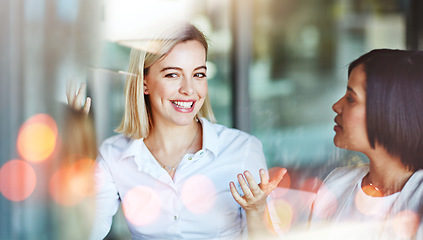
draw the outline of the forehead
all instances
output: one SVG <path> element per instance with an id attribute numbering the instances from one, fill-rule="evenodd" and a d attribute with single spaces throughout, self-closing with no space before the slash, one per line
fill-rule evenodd
<path id="1" fill-rule="evenodd" d="M 352 70 L 348 80 L 348 87 L 352 88 L 355 91 L 365 91 L 366 87 L 366 76 L 365 69 L 363 64 L 359 64 L 361 65 L 358 65 Z"/>
<path id="2" fill-rule="evenodd" d="M 204 65 L 206 60 L 206 51 L 203 45 L 199 41 L 193 40 L 177 43 L 164 57 L 157 62 L 158 65 L 163 66 L 176 66 L 174 67 L 188 66 L 193 64 L 196 65 Z"/>

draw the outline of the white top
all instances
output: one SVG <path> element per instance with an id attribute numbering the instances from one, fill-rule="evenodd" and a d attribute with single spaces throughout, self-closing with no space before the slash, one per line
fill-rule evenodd
<path id="1" fill-rule="evenodd" d="M 389 213 L 393 204 L 397 198 L 399 194 L 399 192 L 387 196 L 381 197 L 373 197 L 368 195 L 363 191 L 362 187 L 362 178 L 357 181 L 354 187 L 353 192 L 354 198 L 350 198 L 346 200 L 344 207 L 344 215 L 340 216 L 340 220 L 361 222 L 372 221 L 383 221 Z"/>
<path id="2" fill-rule="evenodd" d="M 423 239 L 423 170 L 419 170 L 412 175 L 400 192 L 384 197 L 369 197 L 361 190 L 361 183 L 362 179 L 369 171 L 369 165 L 359 166 L 338 168 L 331 172 L 320 187 L 313 205 L 313 209 L 311 213 L 310 224 L 312 231 L 319 228 L 319 232 L 326 231 L 325 239 L 419 239 Z"/>
<path id="3" fill-rule="evenodd" d="M 98 164 L 96 171 L 97 207 L 93 231 L 90 239 L 103 239 L 110 230 L 113 216 L 117 211 L 121 201 L 127 223 L 133 239 L 238 239 L 246 236 L 246 221 L 244 211 L 235 201 L 230 193 L 229 182 L 233 181 L 242 194 L 236 175 L 248 169 L 253 175 L 255 179 L 259 184 L 259 168 L 267 169 L 261 143 L 257 138 L 238 130 L 230 129 L 218 124 L 212 124 L 205 119 L 200 119 L 203 131 L 203 148 L 194 154 L 186 154 L 176 170 L 173 181 L 169 175 L 157 162 L 141 139 L 134 140 L 121 135 L 114 136 L 104 141 L 100 148 L 97 160 Z"/>

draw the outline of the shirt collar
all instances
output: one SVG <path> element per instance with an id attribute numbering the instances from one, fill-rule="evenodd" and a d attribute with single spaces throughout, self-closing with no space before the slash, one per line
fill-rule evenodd
<path id="1" fill-rule="evenodd" d="M 204 118 L 200 118 L 199 120 L 200 120 L 202 126 L 203 134 L 203 149 L 207 149 L 211 151 L 214 155 L 216 158 L 218 154 L 218 137 L 217 132 L 215 128 L 211 122 Z M 121 160 L 130 157 L 132 157 L 140 155 L 142 151 L 143 142 L 143 138 L 139 138 L 141 139 L 131 139 L 129 142 L 127 147 L 123 152 L 120 158 Z"/>
<path id="2" fill-rule="evenodd" d="M 129 157 L 137 156 L 140 155 L 141 151 L 141 148 L 143 144 L 143 138 L 138 138 L 140 139 L 131 139 L 128 144 L 126 148 L 122 153 L 120 159 L 120 160 L 125 159 Z"/>
<path id="3" fill-rule="evenodd" d="M 216 129 L 211 122 L 204 118 L 200 118 L 199 120 L 200 120 L 202 126 L 203 132 L 203 149 L 207 149 L 211 151 L 214 155 L 216 158 L 218 154 L 218 135 Z"/>

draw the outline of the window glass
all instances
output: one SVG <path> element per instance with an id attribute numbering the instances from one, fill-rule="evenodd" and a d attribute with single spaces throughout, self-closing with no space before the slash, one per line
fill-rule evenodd
<path id="1" fill-rule="evenodd" d="M 384 0 L 372 1 L 328 0 L 323 1 L 301 0 L 272 0 L 258 1 L 254 2 L 254 19 L 253 60 L 251 64 L 250 88 L 252 133 L 262 141 L 269 167 L 282 166 L 303 171 L 314 168 L 321 169 L 311 173 L 317 175 L 326 173 L 336 165 L 343 164 L 342 160 L 357 161 L 356 155 L 335 148 L 332 141 L 334 134 L 333 130 L 335 114 L 330 107 L 344 94 L 346 88 L 348 64 L 359 56 L 374 48 L 405 48 L 406 24 L 405 1 Z"/>

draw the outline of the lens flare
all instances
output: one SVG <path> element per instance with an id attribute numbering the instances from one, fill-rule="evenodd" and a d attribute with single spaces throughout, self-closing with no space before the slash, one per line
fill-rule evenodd
<path id="1" fill-rule="evenodd" d="M 369 198 L 363 196 L 361 192 L 358 191 L 355 197 L 355 204 L 358 211 L 365 215 L 369 216 L 373 215 L 378 214 L 380 210 L 379 208 L 374 206 L 374 202 L 378 202 L 380 203 L 376 205 L 379 206 L 384 203 L 383 202 L 383 198 L 378 198 L 383 196 L 381 192 L 377 189 L 372 186 L 369 185 L 362 187 L 362 191 L 367 195 L 374 198 L 370 201 Z"/>
<path id="2" fill-rule="evenodd" d="M 186 208 L 191 212 L 195 214 L 201 214 L 209 211 L 213 205 L 215 201 L 216 189 L 212 181 L 207 177 L 203 175 L 196 175 L 191 177 L 185 182 L 183 187 L 181 193 L 182 200 Z"/>
<path id="3" fill-rule="evenodd" d="M 393 227 L 396 236 L 402 239 L 411 239 L 417 232 L 419 225 L 420 225 L 419 214 L 416 213 L 410 210 L 405 210 L 400 212 L 394 217 L 393 224 L 392 223 Z"/>
<path id="4" fill-rule="evenodd" d="M 302 183 L 300 189 L 304 191 L 313 192 L 317 192 L 318 188 L 322 185 L 323 181 L 320 178 L 316 177 L 311 177 L 313 178 L 308 178 L 303 182 Z"/>
<path id="5" fill-rule="evenodd" d="M 291 178 L 289 172 L 286 172 L 281 181 L 278 185 L 279 190 L 278 190 L 276 195 L 275 193 L 275 197 L 278 198 L 286 194 L 289 189 L 291 186 Z M 269 168 L 268 174 L 269 172 L 269 177 L 270 179 L 277 173 L 279 169 L 282 169 L 279 167 L 274 167 L 270 169 Z"/>
<path id="6" fill-rule="evenodd" d="M 0 171 L 0 190 L 4 197 L 12 201 L 18 202 L 27 199 L 33 192 L 35 188 L 36 184 L 36 174 L 32 166 L 31 166 L 26 162 L 22 160 L 11 160 L 4 164 Z"/>
<path id="7" fill-rule="evenodd" d="M 314 212 L 313 210 L 314 215 L 322 219 L 325 219 L 330 217 L 334 214 L 338 207 L 338 200 L 335 194 L 326 187 L 325 184 L 322 184 L 319 189 L 318 192 L 318 196 L 320 196 L 320 201 L 327 203 L 331 203 L 330 204 L 326 204 L 326 208 L 319 208 L 315 207 Z"/>
<path id="8" fill-rule="evenodd" d="M 323 182 L 320 178 L 316 177 L 310 177 L 312 178 L 308 178 L 303 182 L 302 183 L 300 187 L 301 193 L 300 195 L 299 193 L 299 201 L 305 206 L 311 206 L 313 200 L 310 196 L 318 191 L 319 187 L 321 186 Z"/>
<path id="9" fill-rule="evenodd" d="M 278 224 L 281 230 L 285 232 L 289 230 L 291 227 L 293 221 L 294 215 L 294 210 L 290 203 L 282 199 L 276 199 L 271 202 L 273 205 L 280 221 Z"/>
<path id="10" fill-rule="evenodd" d="M 36 162 L 41 162 L 45 160 L 50 157 L 54 150 L 56 145 L 57 131 L 57 126 L 53 118 L 46 114 L 37 114 L 32 117 L 24 123 L 21 127 L 19 131 L 17 142 L 17 146 L 19 154 L 27 161 Z"/>
<path id="11" fill-rule="evenodd" d="M 93 177 L 94 165 L 94 161 L 88 158 L 82 158 L 71 164 L 62 167 L 54 173 L 50 180 L 49 188 L 51 197 L 59 204 L 63 206 L 73 206 L 81 202 L 88 197 L 92 196 L 94 193 L 94 186 Z"/>
<path id="12" fill-rule="evenodd" d="M 137 226 L 143 226 L 154 222 L 157 218 L 161 210 L 160 199 L 158 194 L 151 188 L 144 186 L 138 186 L 128 191 L 123 200 L 122 204 L 124 213 L 127 219 L 133 224 Z"/>

